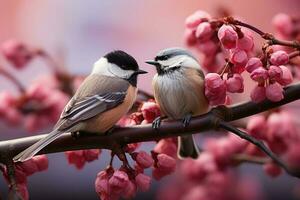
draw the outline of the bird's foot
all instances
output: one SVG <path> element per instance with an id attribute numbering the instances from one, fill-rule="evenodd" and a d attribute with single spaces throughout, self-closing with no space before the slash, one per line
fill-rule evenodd
<path id="1" fill-rule="evenodd" d="M 152 128 L 156 130 L 160 127 L 162 119 L 160 116 L 156 118 L 155 118 L 152 123 Z"/>
<path id="2" fill-rule="evenodd" d="M 188 114 L 182 119 L 183 127 L 185 128 L 189 125 L 192 118 L 192 114 Z"/>

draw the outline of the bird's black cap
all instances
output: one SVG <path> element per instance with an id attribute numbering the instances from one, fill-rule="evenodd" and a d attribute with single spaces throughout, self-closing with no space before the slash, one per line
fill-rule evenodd
<path id="1" fill-rule="evenodd" d="M 123 51 L 119 50 L 115 50 L 105 55 L 104 57 L 107 58 L 108 62 L 114 64 L 115 64 L 121 68 L 125 70 L 129 70 L 138 71 L 139 69 L 139 67 L 137 61 L 130 55 Z"/>

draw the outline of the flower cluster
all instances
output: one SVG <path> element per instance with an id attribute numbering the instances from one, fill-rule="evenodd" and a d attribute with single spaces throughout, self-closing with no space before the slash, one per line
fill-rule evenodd
<path id="1" fill-rule="evenodd" d="M 84 166 L 86 162 L 91 162 L 98 159 L 99 156 L 101 152 L 101 150 L 97 149 L 90 149 L 92 150 L 87 150 L 69 151 L 65 152 L 65 154 L 69 164 L 74 164 L 77 169 L 82 169 Z"/>
<path id="2" fill-rule="evenodd" d="M 17 163 L 15 166 L 15 182 L 17 185 L 20 196 L 21 195 L 24 200 L 28 200 L 29 196 L 27 188 L 27 177 L 37 172 L 44 171 L 48 169 L 48 160 L 46 156 L 44 155 L 38 155 L 40 156 L 36 156 L 29 160 L 22 163 Z M 6 180 L 9 185 L 9 187 L 12 187 L 9 176 L 7 168 L 4 168 L 2 172 Z"/>
<path id="3" fill-rule="evenodd" d="M 213 19 L 205 11 L 197 11 L 186 19 L 186 27 L 188 35 L 185 38 L 188 45 L 195 47 L 204 55 L 203 62 L 203 66 L 212 73 L 208 73 L 205 78 L 205 94 L 209 101 L 210 105 L 218 105 L 226 103 L 227 96 L 227 92 L 232 93 L 244 93 L 244 80 L 241 74 L 246 70 L 250 75 L 251 79 L 258 83 L 251 93 L 251 99 L 255 102 L 260 102 L 266 98 L 275 102 L 280 101 L 283 97 L 283 87 L 291 83 L 293 79 L 291 71 L 286 66 L 289 62 L 289 56 L 287 52 L 282 50 L 276 51 L 269 47 L 264 50 L 261 57 L 253 56 L 254 42 L 252 32 L 244 27 L 233 18 Z M 225 65 L 219 62 L 219 66 L 215 67 L 215 62 L 223 58 Z M 224 77 L 226 73 L 226 80 Z"/>
<path id="4" fill-rule="evenodd" d="M 174 172 L 176 167 L 176 153 L 177 151 L 176 140 L 172 139 L 163 139 L 158 142 L 150 154 L 144 151 L 136 151 L 140 144 L 130 144 L 124 148 L 125 152 L 129 154 L 134 163 L 134 167 L 130 166 L 126 157 L 124 162 L 120 169 L 116 170 L 113 168 L 112 164 L 104 171 L 99 172 L 95 181 L 95 188 L 100 198 L 100 199 L 107 200 L 119 199 L 121 197 L 127 199 L 133 198 L 138 190 L 145 192 L 149 189 L 151 181 L 151 177 L 145 174 L 145 169 L 152 168 L 152 177 L 157 180 L 158 180 Z M 141 105 L 137 112 L 132 113 L 129 117 L 121 119 L 120 124 L 124 126 L 141 124 L 152 123 L 154 119 L 160 115 L 160 111 L 158 106 L 153 100 L 149 100 Z"/>

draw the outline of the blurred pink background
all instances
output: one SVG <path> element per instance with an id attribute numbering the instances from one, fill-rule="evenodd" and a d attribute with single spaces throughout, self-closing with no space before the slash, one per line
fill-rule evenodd
<path id="1" fill-rule="evenodd" d="M 221 7 L 227 8 L 236 16 L 267 31 L 272 31 L 271 24 L 272 16 L 280 11 L 293 15 L 299 15 L 300 5 L 299 0 L 256 0 L 248 1 L 226 0 L 189 0 L 185 1 L 161 0 L 144 1 L 134 0 L 119 1 L 115 0 L 108 1 L 90 0 L 81 1 L 67 0 L 8 0 L 0 0 L 0 42 L 13 38 L 19 39 L 29 44 L 43 47 L 52 54 L 57 61 L 63 64 L 72 72 L 80 74 L 88 74 L 94 62 L 106 52 L 117 49 L 125 50 L 135 57 L 142 68 L 150 72 L 147 76 L 143 76 L 139 81 L 139 87 L 151 91 L 151 81 L 154 70 L 143 62 L 153 57 L 157 51 L 163 48 L 174 46 L 183 46 L 184 21 L 187 16 L 199 8 L 213 14 Z M 29 177 L 29 188 L 32 199 L 43 199 L 47 196 L 57 199 L 63 194 L 65 199 L 97 199 L 94 189 L 93 182 L 97 172 L 104 167 L 107 159 L 104 155 L 99 161 L 87 165 L 80 173 L 72 166 L 68 166 L 62 154 L 50 155 L 50 167 L 48 171 Z M 287 195 L 292 192 L 291 183 L 296 181 L 289 177 L 283 176 L 274 180 L 265 176 L 259 167 L 251 166 L 246 166 L 241 168 L 249 174 L 255 173 L 263 185 L 269 185 L 263 188 L 267 194 L 267 199 L 279 199 L 283 198 L 290 199 Z M 32 62 L 31 66 L 22 71 L 18 72 L 18 77 L 23 83 L 28 85 L 33 79 L 39 75 L 48 73 L 48 69 L 39 60 Z M 0 133 L 0 139 L 12 138 L 18 135 L 27 135 L 21 130 L 13 130 L 2 125 Z M 140 194 L 137 199 L 153 199 L 157 185 L 147 194 Z M 9 82 L 0 76 L 0 90 L 12 89 Z M 7 187 L 1 178 L 0 185 L 0 194 L 6 194 Z M 4 59 L 0 56 L 0 62 L 5 63 Z M 276 187 L 280 189 L 276 193 Z"/>

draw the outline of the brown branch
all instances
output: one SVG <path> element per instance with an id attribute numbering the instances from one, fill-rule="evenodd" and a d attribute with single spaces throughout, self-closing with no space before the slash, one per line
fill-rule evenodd
<path id="1" fill-rule="evenodd" d="M 182 125 L 181 120 L 162 122 L 161 126 L 158 131 L 153 130 L 150 124 L 148 125 L 143 125 L 121 128 L 117 128 L 109 135 L 91 135 L 77 139 L 72 138 L 70 133 L 66 133 L 42 150 L 39 154 L 44 154 L 74 150 L 87 149 L 113 149 L 116 143 L 123 145 L 131 143 L 151 141 L 156 141 L 159 139 L 183 135 L 194 134 L 205 131 L 219 128 L 220 122 L 223 121 L 229 122 L 260 113 L 286 104 L 294 101 L 300 99 L 300 83 L 296 83 L 296 84 L 286 87 L 284 93 L 284 99 L 279 102 L 273 102 L 266 100 L 260 103 L 246 102 L 228 107 L 222 106 L 215 108 L 206 114 L 193 118 L 188 127 L 184 128 Z M 15 155 L 41 139 L 46 135 L 39 135 L 34 136 L 28 137 L 5 141 L 1 141 L 0 144 L 0 162 L 5 163 L 8 159 L 3 159 L 1 155 L 4 155 L 8 148 L 10 149 L 10 155 Z"/>

